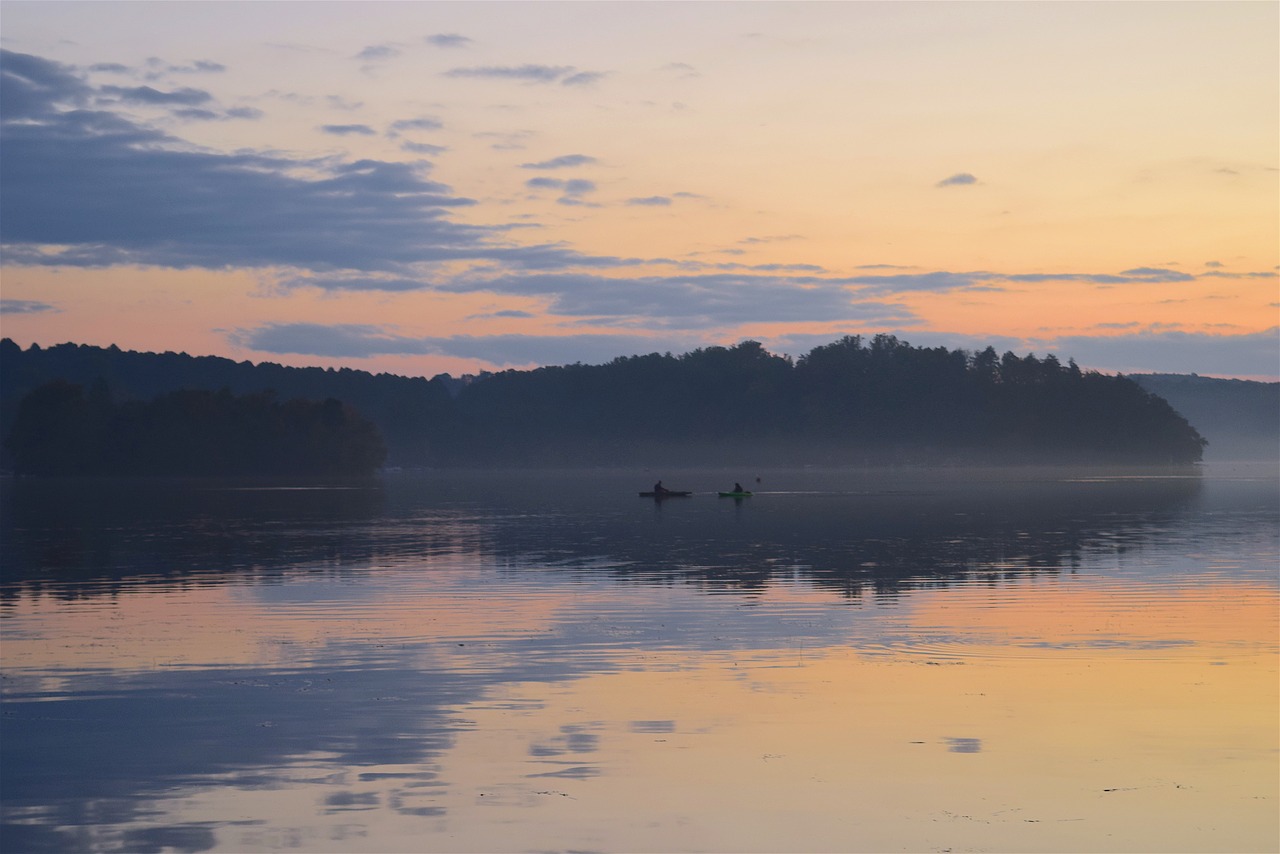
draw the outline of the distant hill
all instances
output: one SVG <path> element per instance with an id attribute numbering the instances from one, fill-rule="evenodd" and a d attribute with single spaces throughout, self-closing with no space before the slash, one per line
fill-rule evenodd
<path id="1" fill-rule="evenodd" d="M 1176 374 L 1134 374 L 1129 377 L 1148 391 L 1165 399 L 1209 441 L 1204 457 L 1208 460 L 1280 460 L 1280 384 Z"/>
<path id="2" fill-rule="evenodd" d="M 89 387 L 99 378 L 106 382 L 114 402 L 149 401 L 165 393 L 188 389 L 215 391 L 226 389 L 237 396 L 272 392 L 281 402 L 296 399 L 321 402 L 332 397 L 345 403 L 376 424 L 388 449 L 389 465 L 417 465 L 431 459 L 432 449 L 426 446 L 428 434 L 439 433 L 449 421 L 453 408 L 450 393 L 443 379 L 431 380 L 347 369 L 295 368 L 268 362 L 254 363 L 212 356 L 191 356 L 184 353 L 150 353 L 67 343 L 44 348 L 34 345 L 25 351 L 10 339 L 0 340 L 0 439 L 10 435 L 22 396 L 55 379 Z M 0 458 L 8 469 L 12 462 L 6 451 Z"/>
<path id="3" fill-rule="evenodd" d="M 1047 357 L 914 347 L 889 335 L 851 336 L 817 348 L 796 360 L 771 354 L 756 342 L 702 348 L 680 355 L 656 353 L 618 358 L 604 365 L 571 365 L 492 373 L 464 382 L 443 376 L 430 380 L 342 369 L 296 368 L 170 353 L 150 354 L 71 344 L 23 350 L 10 340 L 0 341 L 0 435 L 9 436 L 22 396 L 54 379 L 94 388 L 113 405 L 182 390 L 226 391 L 235 395 L 271 393 L 277 400 L 341 401 L 378 427 L 392 466 L 559 465 L 808 465 L 999 462 L 1186 463 L 1201 459 L 1203 437 L 1160 396 L 1150 394 L 1131 379 L 1092 373 Z"/>

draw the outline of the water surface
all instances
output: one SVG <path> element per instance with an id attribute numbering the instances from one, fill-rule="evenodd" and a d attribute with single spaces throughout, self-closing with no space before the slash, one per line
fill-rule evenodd
<path id="1" fill-rule="evenodd" d="M 940 471 L 736 472 L 402 473 L 346 484 L 191 481 L 8 481 L 2 487 L 0 848 L 27 851 L 1271 851 L 1278 845 L 1277 569 L 1280 508 L 1275 471 L 1223 467 L 1191 472 Z M 635 495 L 658 478 L 698 495 L 656 502 Z M 715 497 L 736 479 L 756 490 L 748 500 Z"/>

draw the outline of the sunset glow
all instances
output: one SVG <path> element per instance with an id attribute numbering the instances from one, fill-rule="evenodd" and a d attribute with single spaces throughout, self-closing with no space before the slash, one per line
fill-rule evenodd
<path id="1" fill-rule="evenodd" d="M 893 333 L 915 345 L 1055 354 L 1095 370 L 1280 378 L 1280 39 L 1280 6 L 1260 2 L 1118 3 L 725 3 L 5 2 L 0 216 L 3 334 L 23 346 L 74 343 L 420 375 L 578 362 L 758 339 L 771 351 L 798 356 L 843 334 Z"/>

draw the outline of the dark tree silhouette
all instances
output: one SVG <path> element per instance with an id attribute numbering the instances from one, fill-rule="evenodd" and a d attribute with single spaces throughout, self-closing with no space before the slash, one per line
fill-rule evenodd
<path id="1" fill-rule="evenodd" d="M 156 456 L 178 450 L 164 451 L 181 423 L 186 440 L 228 460 L 257 459 L 256 465 L 299 466 L 293 455 L 323 445 L 341 468 L 367 466 L 366 439 L 333 427 L 338 399 L 366 414 L 385 437 L 393 465 L 746 464 L 758 465 L 989 462 L 1075 462 L 1188 463 L 1201 459 L 1205 440 L 1179 413 L 1126 377 L 1081 371 L 1072 359 L 1064 366 L 1057 357 L 915 347 L 890 335 L 847 336 L 795 359 L 770 354 L 756 341 L 702 348 L 680 355 L 654 353 L 622 357 L 600 365 L 575 364 L 430 381 L 345 370 L 297 369 L 167 353 L 156 355 L 70 345 L 23 351 L 10 341 L 0 342 L 0 405 L 27 460 L 40 459 L 42 441 L 65 449 L 76 434 L 82 449 L 39 467 L 76 472 L 95 454 L 124 458 L 132 436 L 151 431 Z M 318 434 L 304 442 L 271 446 L 267 424 L 287 424 L 291 436 L 311 435 L 288 404 L 268 404 L 272 392 L 329 407 L 330 436 L 345 435 L 350 448 Z M 86 385 L 104 377 L 116 402 L 103 387 L 85 397 L 65 388 L 41 391 L 40 404 L 19 423 L 15 395 L 55 378 Z M 56 420 L 66 437 L 37 439 L 36 418 Z M 114 422 L 136 420 L 132 432 L 96 428 L 109 408 Z M 214 436 L 251 436 L 219 445 Z"/>
<path id="2" fill-rule="evenodd" d="M 296 400 L 278 404 L 268 393 L 235 397 L 229 391 L 183 390 L 162 395 L 149 402 L 131 401 L 114 407 L 105 383 L 96 382 L 87 397 L 82 386 L 59 380 L 37 388 L 23 398 L 6 445 L 12 453 L 17 473 L 45 475 L 228 475 L 233 474 L 362 475 L 372 473 L 385 459 L 385 447 L 375 427 L 352 409 L 332 399 L 318 403 Z"/>

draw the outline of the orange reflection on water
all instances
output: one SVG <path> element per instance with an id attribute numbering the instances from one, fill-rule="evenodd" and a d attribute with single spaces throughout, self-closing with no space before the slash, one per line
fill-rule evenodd
<path id="1" fill-rule="evenodd" d="M 137 584 L 121 594 L 68 601 L 49 594 L 22 596 L 5 609 L 4 667 L 14 671 L 105 669 L 121 671 L 144 671 L 159 667 L 273 666 L 295 662 L 302 651 L 329 643 L 429 645 L 545 633 L 554 626 L 556 612 L 570 602 L 589 606 L 594 598 L 583 594 L 562 597 L 509 591 L 500 610 L 476 607 L 475 570 L 453 570 L 424 563 L 412 575 L 417 588 L 410 592 L 386 583 L 372 584 L 360 595 L 350 588 L 316 592 L 314 601 L 276 602 L 270 597 L 273 585 L 254 586 Z M 431 572 L 431 587 L 423 591 L 418 580 L 423 572 Z M 287 581 L 294 588 L 308 583 L 304 575 Z"/>
<path id="2" fill-rule="evenodd" d="M 1277 840 L 1277 675 L 1274 633 L 1242 646 L 1234 642 L 1270 619 L 1242 590 L 1226 589 L 1219 613 L 1205 623 L 1191 607 L 1180 618 L 1186 644 L 1168 648 L 1157 657 L 1135 648 L 1091 648 L 1064 623 L 1050 629 L 1056 639 L 1033 657 L 960 641 L 947 654 L 866 652 L 840 647 L 653 657 L 624 672 L 554 685 L 513 685 L 496 708 L 468 711 L 476 723 L 445 760 L 441 775 L 453 782 L 437 832 L 462 834 L 468 851 L 555 848 L 569 838 L 585 847 L 609 850 L 809 851 L 962 850 L 1043 851 L 1200 850 L 1267 850 Z M 1010 610 L 967 607 L 948 592 L 914 617 L 931 618 L 944 601 L 952 627 L 976 623 L 979 637 L 994 629 L 1023 630 L 1023 616 L 1063 608 L 1085 615 L 1065 588 L 1045 604 L 1045 589 L 1009 597 Z M 1104 596 L 1087 624 L 1105 623 L 1113 605 Z M 590 733 L 590 749 L 575 753 L 566 733 Z M 1235 617 L 1241 633 L 1219 644 L 1220 628 Z M 1002 624 L 996 613 L 1019 617 Z"/>
<path id="3" fill-rule="evenodd" d="M 400 851 L 614 850 L 792 851 L 983 850 L 1001 851 L 1269 851 L 1279 837 L 1276 591 L 1245 582 L 1145 583 L 1065 576 L 907 590 L 891 600 L 839 604 L 832 594 L 798 581 L 778 581 L 748 598 L 708 597 L 687 587 L 578 586 L 534 573 L 503 589 L 499 608 L 479 573 L 440 566 L 424 585 L 421 573 L 388 573 L 366 587 L 338 586 L 272 599 L 276 590 L 214 585 L 163 589 L 140 587 L 101 602 L 22 598 L 7 611 L 4 662 L 8 673 L 98 667 L 120 670 L 219 663 L 298 667 L 329 641 L 403 647 L 410 661 L 479 675 L 519 656 L 500 644 L 597 620 L 591 651 L 568 643 L 560 653 L 574 665 L 538 682 L 514 668 L 483 686 L 479 698 L 447 709 L 456 725 L 442 743 L 430 724 L 400 727 L 401 738 L 428 738 L 419 760 L 400 765 L 344 766 L 322 752 L 297 753 L 274 770 L 271 788 L 207 779 L 154 804 L 154 816 L 216 828 L 217 850 Z M 644 634 L 682 606 L 713 615 L 709 598 L 735 609 L 790 615 L 796 636 L 701 635 L 682 645 L 677 634 Z M 343 708 L 324 700 L 335 733 L 357 729 L 366 708 Z M 431 710 L 394 697 L 402 715 L 430 720 Z M 285 582 L 298 588 L 316 580 L 302 574 Z"/>
<path id="4" fill-rule="evenodd" d="M 1171 648 L 1187 645 L 1201 655 L 1206 646 L 1274 649 L 1280 634 L 1280 603 L 1273 588 L 1244 583 L 1220 583 L 1209 586 L 1184 587 L 1172 583 L 1167 589 L 1153 590 L 1150 583 L 1139 586 L 1120 582 L 1073 585 L 1051 580 L 1033 584 L 1002 584 L 999 588 L 954 590 L 941 594 L 923 593 L 912 596 L 912 624 L 921 631 L 959 627 L 974 635 L 988 633 L 991 641 L 1018 648 L 1099 646 L 1110 644 L 1128 646 L 1131 654 L 1144 647 L 1162 656 Z"/>

